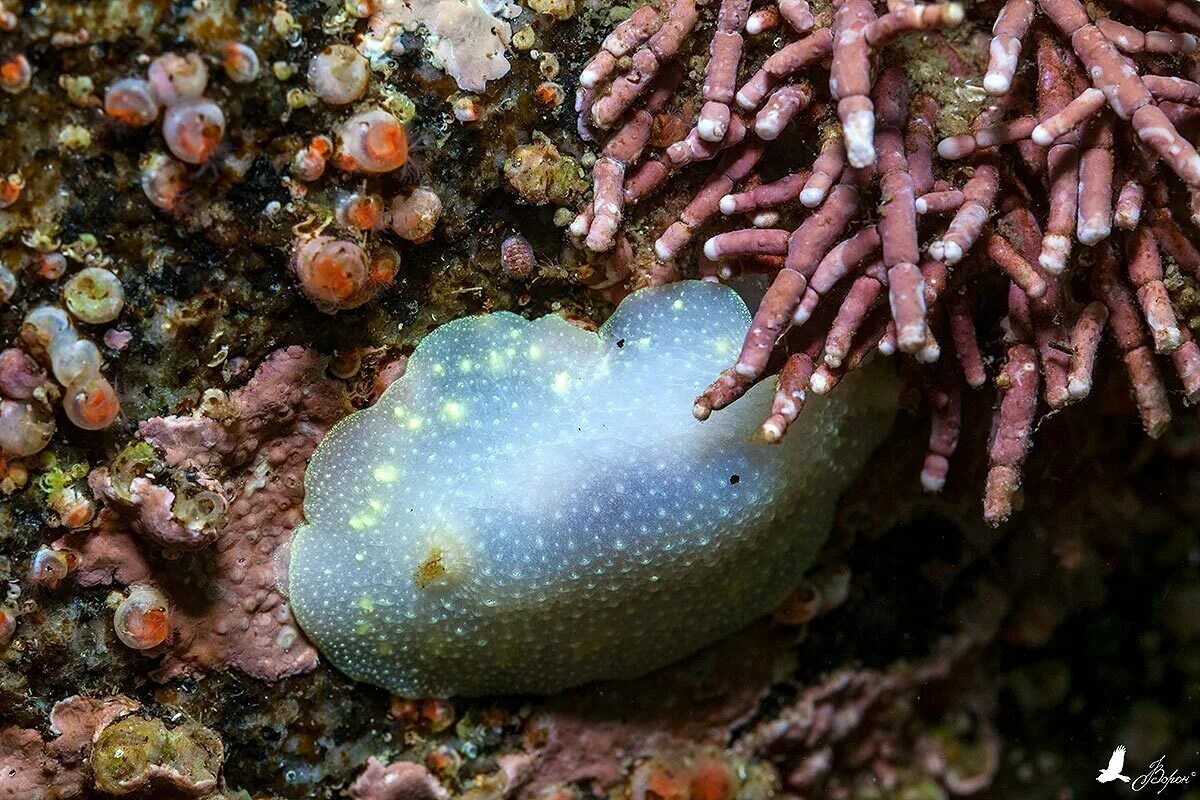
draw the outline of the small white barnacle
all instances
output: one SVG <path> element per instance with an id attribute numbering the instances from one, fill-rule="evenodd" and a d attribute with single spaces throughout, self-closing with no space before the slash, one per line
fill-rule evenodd
<path id="1" fill-rule="evenodd" d="M 898 382 L 879 364 L 849 374 L 836 394 L 809 400 L 791 434 L 771 445 L 755 434 L 771 408 L 773 387 L 764 381 L 704 424 L 692 417 L 694 399 L 731 361 L 751 322 L 746 306 L 732 290 L 710 283 L 682 282 L 629 295 L 596 334 L 554 317 L 533 322 L 505 312 L 456 320 L 429 333 L 409 359 L 407 370 L 375 404 L 339 424 L 336 445 L 318 445 L 321 469 L 308 475 L 307 521 L 292 538 L 288 596 L 300 625 L 336 666 L 353 676 L 407 697 L 551 692 L 599 678 L 631 677 L 667 664 L 769 612 L 791 591 L 829 530 L 838 495 L 890 427 Z M 457 366 L 457 381 L 438 378 L 437 365 Z M 348 476 L 362 473 L 367 487 L 348 492 Z M 477 417 L 486 408 L 486 425 L 447 424 Z M 482 364 L 487 375 L 464 377 Z"/>

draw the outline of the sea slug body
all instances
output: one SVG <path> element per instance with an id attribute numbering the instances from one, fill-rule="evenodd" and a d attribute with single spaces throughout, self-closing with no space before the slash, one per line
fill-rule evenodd
<path id="1" fill-rule="evenodd" d="M 349 675 L 409 697 L 551 692 L 595 679 L 632 677 L 674 661 L 773 609 L 798 581 L 828 532 L 837 498 L 890 427 L 898 386 L 886 367 L 854 372 L 843 392 L 807 403 L 804 422 L 779 444 L 767 444 L 756 431 L 771 402 L 771 387 L 758 385 L 719 418 L 700 423 L 691 416 L 692 399 L 735 352 L 751 321 L 742 299 L 729 288 L 692 281 L 637 292 L 626 299 L 597 335 L 552 316 L 533 321 L 505 312 L 454 321 L 431 332 L 411 357 L 406 371 L 371 408 L 348 417 L 322 440 L 306 472 L 306 523 L 292 539 L 289 596 L 300 625 L 334 664 Z"/>

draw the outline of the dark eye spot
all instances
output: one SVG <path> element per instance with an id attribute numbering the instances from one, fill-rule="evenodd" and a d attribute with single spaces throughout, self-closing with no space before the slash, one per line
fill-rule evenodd
<path id="1" fill-rule="evenodd" d="M 740 481 L 740 476 L 736 474 L 730 476 L 729 481 L 731 485 L 737 485 Z"/>
<path id="2" fill-rule="evenodd" d="M 625 345 L 625 339 L 621 338 L 623 339 L 618 340 L 616 344 L 617 348 L 623 348 Z"/>

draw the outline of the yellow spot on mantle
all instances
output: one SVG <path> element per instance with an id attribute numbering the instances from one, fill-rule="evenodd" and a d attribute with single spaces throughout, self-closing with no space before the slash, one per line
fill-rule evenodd
<path id="1" fill-rule="evenodd" d="M 378 521 L 376 516 L 372 513 L 368 511 L 351 516 L 348 521 L 349 526 L 356 531 L 361 531 L 375 526 Z"/>
<path id="2" fill-rule="evenodd" d="M 564 394 L 569 390 L 572 380 L 570 374 L 564 371 L 556 374 L 552 381 L 552 387 L 555 392 L 560 394 Z"/>
<path id="3" fill-rule="evenodd" d="M 390 483 L 395 481 L 400 476 L 398 471 L 392 464 L 381 464 L 373 470 L 373 477 L 377 482 L 384 483 Z"/>
<path id="4" fill-rule="evenodd" d="M 462 404 L 454 401 L 451 401 L 444 404 L 442 410 L 444 416 L 448 419 L 454 421 L 461 420 L 465 415 L 465 410 Z"/>
<path id="5" fill-rule="evenodd" d="M 424 589 L 437 580 L 445 575 L 447 571 L 443 562 L 443 554 L 441 548 L 434 547 L 427 558 L 413 573 L 414 582 L 418 589 Z"/>

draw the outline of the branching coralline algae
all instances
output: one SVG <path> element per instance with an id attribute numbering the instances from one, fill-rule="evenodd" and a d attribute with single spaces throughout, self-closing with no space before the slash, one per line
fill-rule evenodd
<path id="1" fill-rule="evenodd" d="M 696 393 L 735 352 L 751 321 L 743 301 L 730 289 L 694 281 L 641 291 L 627 298 L 596 335 L 552 315 L 533 322 L 505 312 L 455 321 L 434 331 L 418 346 L 405 373 L 374 406 L 341 422 L 322 442 L 307 469 L 306 524 L 293 538 L 289 575 L 291 603 L 302 628 L 345 673 L 408 697 L 554 691 L 594 679 L 636 676 L 687 654 L 770 610 L 793 587 L 828 532 L 837 498 L 890 426 L 897 382 L 882 370 L 866 370 L 852 389 L 808 405 L 806 423 L 780 444 L 767 444 L 756 431 L 773 395 L 768 385 L 756 386 L 721 419 L 701 424 L 689 412 Z"/>

